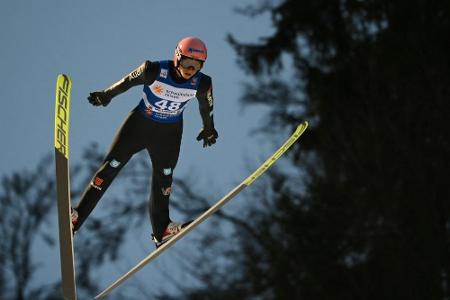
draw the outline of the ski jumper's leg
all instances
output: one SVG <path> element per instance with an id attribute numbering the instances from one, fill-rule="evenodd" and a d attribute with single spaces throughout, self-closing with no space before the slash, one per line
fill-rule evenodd
<path id="1" fill-rule="evenodd" d="M 158 125 L 158 132 L 156 137 L 151 139 L 151 143 L 147 149 L 151 158 L 153 168 L 151 190 L 149 204 L 149 211 L 150 219 L 155 237 L 160 240 L 166 228 L 170 221 L 169 210 L 169 199 L 172 187 L 173 173 L 178 160 L 181 142 L 183 125 L 181 121 L 176 123 L 162 124 Z"/>
<path id="2" fill-rule="evenodd" d="M 118 131 L 108 153 L 100 167 L 94 175 L 90 183 L 86 188 L 76 209 L 78 213 L 78 220 L 74 227 L 75 231 L 79 229 L 96 205 L 116 176 L 132 156 L 132 155 L 145 148 L 145 137 L 140 134 L 142 123 L 146 121 L 137 111 L 133 111 L 126 119 Z"/>

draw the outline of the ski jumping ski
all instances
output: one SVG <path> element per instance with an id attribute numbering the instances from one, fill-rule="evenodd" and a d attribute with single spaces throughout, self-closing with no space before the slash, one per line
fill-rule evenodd
<path id="1" fill-rule="evenodd" d="M 142 260 L 134 267 L 94 298 L 99 299 L 105 297 L 135 273 L 141 269 L 147 264 L 156 258 L 180 239 L 189 232 L 204 221 L 218 210 L 230 200 L 240 193 L 244 188 L 249 186 L 273 164 L 295 143 L 304 132 L 308 126 L 308 122 L 306 121 L 297 126 L 295 131 L 277 151 L 270 157 L 255 171 L 237 186 L 226 195 L 193 221 L 179 233 L 155 250 Z"/>
<path id="2" fill-rule="evenodd" d="M 66 300 L 77 300 L 76 292 L 73 241 L 71 218 L 70 185 L 69 168 L 69 127 L 70 105 L 70 96 L 72 84 L 71 79 L 66 75 L 60 74 L 57 79 L 56 92 L 55 115 L 55 147 L 56 179 L 57 201 L 59 230 L 60 253 L 63 298 Z"/>

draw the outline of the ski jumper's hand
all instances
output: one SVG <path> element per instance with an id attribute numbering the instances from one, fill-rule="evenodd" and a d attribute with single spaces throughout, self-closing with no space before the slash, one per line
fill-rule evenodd
<path id="1" fill-rule="evenodd" d="M 211 146 L 216 143 L 216 139 L 218 138 L 218 134 L 216 130 L 214 128 L 206 129 L 202 128 L 198 136 L 197 137 L 197 141 L 203 140 L 203 147 Z"/>
<path id="2" fill-rule="evenodd" d="M 99 106 L 101 105 L 106 106 L 110 103 L 111 99 L 111 97 L 107 95 L 108 94 L 102 91 L 100 92 L 91 92 L 87 99 L 90 103 L 95 106 Z"/>

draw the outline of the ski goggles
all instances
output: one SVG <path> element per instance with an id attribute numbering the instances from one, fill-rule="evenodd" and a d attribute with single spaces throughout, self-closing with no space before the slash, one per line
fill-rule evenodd
<path id="1" fill-rule="evenodd" d="M 202 68 L 203 64 L 203 62 L 199 60 L 194 59 L 187 57 L 182 56 L 179 61 L 182 67 L 187 69 L 191 67 L 195 69 L 194 70 L 198 71 Z"/>

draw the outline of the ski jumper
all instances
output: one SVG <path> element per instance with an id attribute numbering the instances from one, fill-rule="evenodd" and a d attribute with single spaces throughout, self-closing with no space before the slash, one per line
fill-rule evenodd
<path id="1" fill-rule="evenodd" d="M 146 61 L 135 70 L 104 91 L 113 97 L 137 85 L 143 85 L 143 95 L 138 105 L 132 110 L 119 129 L 103 162 L 84 192 L 76 209 L 79 215 L 78 221 L 73 230 L 78 230 L 91 212 L 114 179 L 123 167 L 135 153 L 145 149 L 149 155 L 153 166 L 149 210 L 150 219 L 155 237 L 160 239 L 166 227 L 171 221 L 169 215 L 169 199 L 172 187 L 172 176 L 178 160 L 183 130 L 183 113 L 185 106 L 190 99 L 197 97 L 204 128 L 214 128 L 212 111 L 213 107 L 212 84 L 210 77 L 200 72 L 187 80 L 178 77 L 172 61 L 164 61 L 154 62 Z"/>

